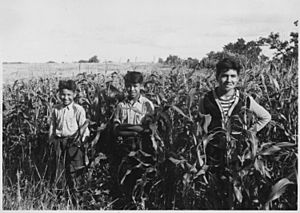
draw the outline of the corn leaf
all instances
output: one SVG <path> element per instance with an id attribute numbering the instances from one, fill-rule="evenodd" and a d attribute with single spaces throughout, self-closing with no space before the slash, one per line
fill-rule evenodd
<path id="1" fill-rule="evenodd" d="M 235 185 L 234 186 L 234 190 L 235 196 L 239 203 L 241 203 L 243 199 L 242 192 L 241 191 L 241 187 L 239 187 Z"/>
<path id="2" fill-rule="evenodd" d="M 266 149 L 261 151 L 260 154 L 261 155 L 271 155 L 280 150 L 281 150 L 281 148 L 277 146 L 274 145 Z"/>
<path id="3" fill-rule="evenodd" d="M 295 184 L 294 183 L 290 181 L 286 178 L 284 178 L 280 180 L 274 185 L 273 186 L 271 190 L 271 194 L 270 192 L 269 197 L 265 205 L 265 207 L 269 205 L 271 201 L 278 199 L 285 191 L 287 186 L 291 184 Z"/>
<path id="4" fill-rule="evenodd" d="M 172 108 L 181 115 L 191 121 L 192 121 L 192 119 L 186 115 L 185 115 L 181 109 L 174 105 L 172 105 Z"/>

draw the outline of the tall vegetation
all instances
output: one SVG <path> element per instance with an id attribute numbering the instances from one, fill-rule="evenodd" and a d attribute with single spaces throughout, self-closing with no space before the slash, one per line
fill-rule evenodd
<path id="1" fill-rule="evenodd" d="M 99 74 L 81 74 L 75 77 L 78 87 L 78 94 L 76 101 L 86 109 L 92 135 L 88 149 L 89 165 L 86 169 L 86 184 L 80 188 L 81 196 L 77 197 L 79 205 L 74 207 L 67 196 L 59 194 L 48 182 L 49 161 L 51 157 L 47 141 L 47 135 L 51 110 L 58 101 L 57 89 L 58 78 L 43 78 L 26 81 L 16 81 L 10 85 L 3 86 L 3 209 L 114 209 L 118 203 L 118 208 L 127 209 L 247 209 L 251 210 L 266 209 L 284 210 L 297 209 L 298 119 L 298 56 L 296 50 L 298 43 L 298 33 L 292 33 L 290 42 L 280 41 L 278 36 L 271 35 L 260 41 L 276 50 L 274 58 L 263 60 L 255 55 L 259 50 L 254 43 L 239 40 L 237 44 L 226 45 L 225 48 L 232 52 L 211 53 L 199 63 L 207 69 L 198 71 L 199 75 L 184 66 L 170 67 L 169 73 L 157 71 L 151 75 L 146 74 L 145 95 L 155 103 L 156 109 L 154 114 L 146 118 L 143 124 L 150 130 L 138 138 L 137 148 L 124 157 L 117 170 L 111 170 L 109 150 L 109 121 L 117 103 L 123 98 L 123 94 L 114 86 L 106 82 L 106 76 Z M 257 136 L 246 130 L 250 120 L 245 120 L 245 112 L 236 118 L 245 128 L 238 132 L 232 132 L 230 125 L 224 130 L 231 139 L 227 146 L 226 163 L 226 172 L 219 181 L 206 163 L 206 147 L 213 136 L 206 131 L 210 117 L 198 113 L 199 98 L 215 84 L 211 70 L 214 65 L 214 60 L 225 55 L 238 57 L 245 60 L 240 86 L 242 90 L 250 94 L 272 114 L 272 121 Z M 116 198 L 111 195 L 115 184 L 112 180 L 115 176 L 121 189 L 128 179 L 135 179 L 129 196 L 133 199 L 131 203 L 121 205 L 122 197 Z M 229 164 L 234 154 L 240 160 L 238 165 Z M 250 52 L 233 52 L 241 46 L 250 49 Z M 242 150 L 237 150 L 238 144 L 244 145 Z M 169 57 L 172 62 L 180 59 Z"/>

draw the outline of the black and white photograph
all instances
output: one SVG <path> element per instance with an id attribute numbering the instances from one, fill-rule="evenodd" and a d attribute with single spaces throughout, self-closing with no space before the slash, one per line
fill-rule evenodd
<path id="1" fill-rule="evenodd" d="M 0 178 L 1 197 L 0 210 L 74 211 L 167 210 L 189 211 L 193 210 L 233 212 L 245 210 L 253 212 L 270 210 L 298 212 L 298 42 L 300 1 L 296 0 L 72 0 L 2 0 L 0 5 L 1 23 L 0 27 L 1 97 L 2 142 L 1 151 L 2 166 Z"/>

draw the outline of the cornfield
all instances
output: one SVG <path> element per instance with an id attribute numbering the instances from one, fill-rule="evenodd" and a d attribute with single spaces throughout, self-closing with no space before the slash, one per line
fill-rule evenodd
<path id="1" fill-rule="evenodd" d="M 30 210 L 65 209 L 107 210 L 116 208 L 145 210 L 150 209 L 160 210 L 164 209 L 183 210 L 237 209 L 260 210 L 266 209 L 279 210 L 297 210 L 298 150 L 298 85 L 297 64 L 293 64 L 288 67 L 280 66 L 271 69 L 267 63 L 261 63 L 251 68 L 243 70 L 240 85 L 241 90 L 253 96 L 258 103 L 266 108 L 272 116 L 272 121 L 256 136 L 247 131 L 235 132 L 240 135 L 246 147 L 242 152 L 238 152 L 239 166 L 226 165 L 226 175 L 219 180 L 207 167 L 205 148 L 213 136 L 207 133 L 208 118 L 199 113 L 199 99 L 215 85 L 213 70 L 191 70 L 182 66 L 172 67 L 162 70 L 158 67 L 155 71 L 145 73 L 145 82 L 143 94 L 155 103 L 155 114 L 145 119 L 151 132 L 138 138 L 138 144 L 150 144 L 153 154 L 146 153 L 142 145 L 123 159 L 118 171 L 111 170 L 111 157 L 106 151 L 110 147 L 108 133 L 111 117 L 117 104 L 124 96 L 119 89 L 123 86 L 122 75 L 117 76 L 120 80 L 119 86 L 107 81 L 107 77 L 99 73 L 89 74 L 83 73 L 73 77 L 77 84 L 77 96 L 75 101 L 83 106 L 90 121 L 91 141 L 88 145 L 89 164 L 86 170 L 85 180 L 86 184 L 81 187 L 81 196 L 77 198 L 81 205 L 74 207 L 65 195 L 58 195 L 49 183 L 48 177 L 50 153 L 47 139 L 51 109 L 59 101 L 57 87 L 59 78 L 51 77 L 34 78 L 29 80 L 16 80 L 13 84 L 3 84 L 3 209 L 10 210 L 15 209 Z M 122 186 L 133 173 L 138 174 L 130 193 L 132 204 L 122 203 L 120 198 L 115 198 L 110 194 L 114 185 L 112 179 L 116 177 Z M 226 130 L 231 140 L 227 153 L 228 159 L 234 151 L 238 142 L 228 126 Z M 244 125 L 248 125 L 241 115 L 238 119 Z"/>

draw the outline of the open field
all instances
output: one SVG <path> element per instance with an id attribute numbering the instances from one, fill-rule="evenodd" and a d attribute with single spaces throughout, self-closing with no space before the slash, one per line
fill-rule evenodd
<path id="1" fill-rule="evenodd" d="M 121 199 L 115 199 L 112 195 L 114 184 L 111 180 L 113 176 L 120 176 L 120 180 L 125 180 L 134 169 L 140 169 L 145 173 L 137 180 L 132 195 L 134 208 L 142 210 L 153 209 L 161 210 L 166 209 L 203 210 L 222 209 L 224 204 L 217 197 L 230 200 L 231 209 L 261 210 L 265 209 L 284 210 L 297 210 L 298 152 L 298 65 L 293 63 L 290 67 L 277 66 L 271 70 L 267 62 L 243 70 L 240 86 L 241 90 L 251 95 L 272 114 L 272 121 L 255 138 L 248 131 L 237 133 L 243 136 L 240 142 L 246 142 L 248 152 L 238 153 L 242 165 L 246 158 L 247 166 L 234 168 L 226 167 L 228 173 L 223 183 L 216 182 L 207 169 L 205 147 L 211 136 L 204 132 L 204 124 L 197 121 L 199 98 L 215 84 L 213 70 L 191 70 L 181 66 L 173 67 L 157 64 L 4 64 L 3 69 L 4 76 L 3 95 L 3 208 L 7 210 L 15 209 L 24 210 L 41 210 L 58 209 L 65 210 L 80 209 L 101 210 L 120 208 L 129 210 L 132 206 L 122 204 Z M 135 159 L 139 164 L 128 164 L 124 173 L 112 173 L 110 169 L 110 155 L 105 152 L 109 138 L 102 139 L 103 144 L 96 145 L 98 151 L 95 154 L 95 147 L 88 146 L 88 156 L 91 162 L 87 168 L 86 184 L 82 186 L 81 196 L 77 197 L 79 206 L 72 205 L 68 197 L 60 194 L 49 183 L 47 173 L 50 155 L 47 140 L 50 112 L 54 104 L 58 103 L 56 87 L 60 78 L 68 77 L 76 81 L 79 93 L 75 101 L 84 106 L 88 118 L 96 124 L 90 126 L 93 140 L 99 141 L 96 128 L 107 123 L 119 99 L 112 97 L 112 92 L 106 82 L 112 72 L 116 71 L 120 80 L 127 70 L 137 70 L 145 73 L 145 82 L 152 80 L 150 74 L 154 72 L 158 76 L 153 86 L 145 89 L 145 95 L 155 103 L 156 113 L 151 121 L 153 138 L 140 138 L 141 142 L 155 144 L 157 152 L 154 156 L 147 156 L 141 150 L 131 153 L 127 159 Z M 233 186 L 232 190 L 229 194 L 219 190 L 224 185 Z M 253 143 L 257 143 L 257 149 L 250 149 Z M 234 142 L 232 132 L 228 129 L 228 133 Z M 234 145 L 229 151 L 235 151 Z M 151 157 L 151 164 L 146 160 Z"/>
<path id="2" fill-rule="evenodd" d="M 70 77 L 74 77 L 80 73 L 85 73 L 89 74 L 94 73 L 100 73 L 106 75 L 115 72 L 122 74 L 128 70 L 135 70 L 145 72 L 151 72 L 157 70 L 159 66 L 153 63 L 139 63 L 34 63 L 12 64 L 3 64 L 3 83 L 11 83 L 17 80 L 28 79 L 40 77 L 46 78 L 47 77 L 54 77 L 59 78 Z M 165 68 L 160 65 L 160 70 Z"/>

